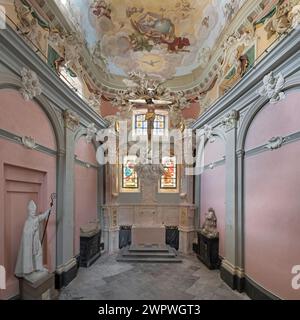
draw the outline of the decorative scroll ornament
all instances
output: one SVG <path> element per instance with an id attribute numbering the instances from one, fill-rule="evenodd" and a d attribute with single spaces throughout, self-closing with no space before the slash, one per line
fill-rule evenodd
<path id="1" fill-rule="evenodd" d="M 65 126 L 73 131 L 75 131 L 78 126 L 80 122 L 80 120 L 79 116 L 72 111 L 68 110 L 65 110 L 63 114 L 63 117 L 65 122 Z"/>
<path id="2" fill-rule="evenodd" d="M 86 141 L 87 143 L 91 143 L 93 138 L 97 132 L 97 130 L 94 123 L 90 123 L 92 124 L 89 124 L 86 130 Z"/>
<path id="3" fill-rule="evenodd" d="M 263 86 L 262 88 L 258 90 L 258 92 L 261 96 L 265 96 L 269 98 L 269 102 L 273 104 L 278 102 L 284 99 L 285 97 L 285 93 L 281 91 L 283 89 L 285 82 L 283 75 L 279 72 L 277 76 L 275 76 L 273 71 L 264 77 L 263 82 Z"/>
<path id="4" fill-rule="evenodd" d="M 38 78 L 35 72 L 24 67 L 21 71 L 22 86 L 23 86 L 20 90 L 20 92 L 25 100 L 28 101 L 41 94 L 42 92 L 41 86 Z"/>
<path id="5" fill-rule="evenodd" d="M 274 150 L 278 149 L 282 146 L 285 141 L 285 138 L 281 137 L 275 137 L 271 138 L 268 142 L 266 146 L 266 148 L 270 150 Z"/>
<path id="6" fill-rule="evenodd" d="M 37 148 L 37 144 L 35 143 L 35 139 L 33 137 L 23 136 L 22 138 L 22 142 L 25 147 L 29 149 L 33 149 L 32 150 Z"/>
<path id="7" fill-rule="evenodd" d="M 222 119 L 221 123 L 226 130 L 230 130 L 230 129 L 234 128 L 234 127 L 239 119 L 239 112 L 236 110 L 232 110 L 223 118 L 225 119 Z"/>
<path id="8" fill-rule="evenodd" d="M 289 14 L 289 20 L 291 21 L 291 25 L 293 29 L 300 28 L 300 4 L 293 7 Z"/>

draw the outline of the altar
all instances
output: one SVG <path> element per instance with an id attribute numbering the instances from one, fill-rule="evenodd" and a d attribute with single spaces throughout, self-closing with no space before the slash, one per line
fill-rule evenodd
<path id="1" fill-rule="evenodd" d="M 132 228 L 132 244 L 137 246 L 142 245 L 163 245 L 166 243 L 165 236 L 166 231 L 165 230 L 165 226 L 161 225 L 162 226 L 137 226 L 133 225 Z"/>
<path id="2" fill-rule="evenodd" d="M 130 244 L 133 246 L 147 245 L 166 246 L 166 229 L 171 228 L 177 228 L 179 235 L 179 252 L 188 253 L 192 252 L 192 246 L 195 236 L 194 218 L 195 216 L 195 206 L 191 204 L 179 204 L 165 203 L 149 204 L 145 203 L 141 204 L 129 204 L 119 204 L 103 206 L 103 242 L 108 253 L 114 253 L 119 251 L 119 230 L 125 226 L 127 227 L 130 233 Z"/>

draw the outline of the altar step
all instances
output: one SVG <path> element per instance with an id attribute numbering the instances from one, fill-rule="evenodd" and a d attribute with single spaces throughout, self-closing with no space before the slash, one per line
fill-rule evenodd
<path id="1" fill-rule="evenodd" d="M 144 245 L 141 246 L 131 246 L 123 248 L 118 256 L 116 260 L 120 262 L 130 262 L 134 263 L 138 262 L 157 263 L 179 263 L 183 261 L 178 258 L 176 250 L 168 246 Z"/>

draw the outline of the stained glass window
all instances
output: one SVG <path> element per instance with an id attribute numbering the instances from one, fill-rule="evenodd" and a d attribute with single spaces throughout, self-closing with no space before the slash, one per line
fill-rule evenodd
<path id="1" fill-rule="evenodd" d="M 173 157 L 165 157 L 162 159 L 162 163 L 164 167 L 164 173 L 161 177 L 160 184 L 160 188 L 163 189 L 176 189 L 177 187 L 177 171 L 176 158 L 175 156 Z"/>
<path id="2" fill-rule="evenodd" d="M 122 188 L 135 189 L 139 188 L 138 187 L 138 177 L 134 167 L 136 163 L 136 158 L 132 156 L 125 156 L 124 159 L 122 167 Z"/>
<path id="3" fill-rule="evenodd" d="M 136 135 L 147 135 L 147 131 L 148 125 L 147 121 L 145 119 L 145 114 L 136 114 L 135 116 L 135 120 L 134 127 Z M 164 135 L 165 131 L 166 123 L 165 125 L 166 120 L 164 115 L 156 114 L 156 116 L 153 125 L 154 129 L 153 130 L 153 134 L 156 135 Z"/>

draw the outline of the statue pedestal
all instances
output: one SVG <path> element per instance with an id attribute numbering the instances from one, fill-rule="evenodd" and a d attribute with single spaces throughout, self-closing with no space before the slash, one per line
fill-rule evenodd
<path id="1" fill-rule="evenodd" d="M 54 300 L 58 298 L 58 293 L 55 289 L 55 278 L 54 274 L 49 273 L 45 273 L 41 276 L 35 281 L 31 278 L 29 281 L 25 278 L 20 278 L 20 290 L 21 300 Z"/>
<path id="2" fill-rule="evenodd" d="M 219 238 L 217 237 L 209 237 L 200 231 L 198 231 L 198 251 L 199 249 L 197 256 L 201 262 L 202 262 L 210 269 L 218 269 L 220 265 L 219 250 Z"/>

